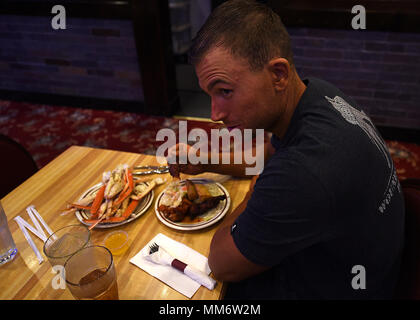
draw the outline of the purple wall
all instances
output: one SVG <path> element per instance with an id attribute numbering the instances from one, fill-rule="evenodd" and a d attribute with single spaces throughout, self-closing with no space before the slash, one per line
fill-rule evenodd
<path id="1" fill-rule="evenodd" d="M 0 15 L 0 89 L 25 91 L 112 99 L 132 101 L 144 101 L 142 87 L 131 21 L 67 18 L 67 30 L 52 30 L 50 17 L 36 17 Z"/>
<path id="2" fill-rule="evenodd" d="M 318 77 L 333 83 L 345 93 L 353 97 L 370 116 L 376 125 L 420 129 L 420 34 L 384 32 L 377 32 L 365 30 L 332 30 L 322 29 L 288 28 L 291 38 L 298 72 L 302 77 L 309 76 Z"/>

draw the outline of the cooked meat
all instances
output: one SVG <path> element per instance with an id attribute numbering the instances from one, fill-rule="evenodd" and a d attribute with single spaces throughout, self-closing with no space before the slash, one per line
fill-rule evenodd
<path id="1" fill-rule="evenodd" d="M 182 221 L 187 214 L 189 210 L 191 203 L 188 199 L 184 198 L 183 199 L 180 205 L 174 208 L 163 205 L 159 206 L 159 211 L 162 212 L 165 217 L 170 220 L 174 222 L 177 222 Z"/>
<path id="2" fill-rule="evenodd" d="M 204 199 L 212 196 L 205 185 L 196 183 L 195 186 L 197 191 L 198 197 L 199 195 L 200 200 L 204 200 Z"/>
<path id="3" fill-rule="evenodd" d="M 177 164 L 169 164 L 169 172 L 172 177 L 180 179 L 178 178 L 180 178 L 179 165 Z"/>
<path id="4" fill-rule="evenodd" d="M 209 210 L 214 208 L 218 205 L 221 200 L 225 200 L 227 196 L 223 195 L 219 195 L 221 196 L 210 197 L 206 198 L 206 199 L 199 203 L 192 203 L 189 207 L 189 212 L 188 212 L 191 218 L 193 218 L 199 215 L 204 213 Z"/>
<path id="5" fill-rule="evenodd" d="M 192 201 L 196 200 L 199 196 L 197 192 L 197 190 L 195 184 L 189 180 L 186 180 L 187 192 L 187 196 L 190 201 Z"/>
<path id="6" fill-rule="evenodd" d="M 180 197 L 176 197 L 177 201 L 181 201 L 178 206 L 174 207 L 172 201 L 164 201 L 165 205 L 160 205 L 158 209 L 163 215 L 166 218 L 174 222 L 179 222 L 184 220 L 187 215 L 192 219 L 199 215 L 200 215 L 211 209 L 215 208 L 219 203 L 221 201 L 226 199 L 226 195 L 214 196 L 211 195 L 206 186 L 198 184 L 195 184 L 191 181 L 187 179 L 182 196 L 182 201 Z M 178 172 L 176 170 L 172 171 L 170 170 L 171 174 Z M 178 165 L 172 165 L 169 167 L 174 168 Z M 168 191 L 168 194 L 174 195 Z M 186 188 L 186 194 L 185 191 L 185 186 Z"/>

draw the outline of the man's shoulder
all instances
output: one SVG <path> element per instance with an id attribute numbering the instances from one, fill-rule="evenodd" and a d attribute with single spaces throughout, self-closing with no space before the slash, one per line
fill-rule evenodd
<path id="1" fill-rule="evenodd" d="M 317 102 L 321 104 L 331 106 L 331 99 L 335 99 L 337 97 L 345 101 L 356 109 L 360 109 L 358 103 L 348 95 L 335 85 L 327 81 L 322 79 L 310 77 L 304 80 L 307 84 L 308 94 L 308 99 L 304 103 L 312 104 Z"/>
<path id="2" fill-rule="evenodd" d="M 328 157 L 334 156 L 341 150 L 349 149 L 360 150 L 364 146 L 369 147 L 369 144 L 361 144 L 360 140 L 364 138 L 364 132 L 367 130 L 359 130 L 359 127 L 366 126 L 365 121 L 374 131 L 374 126 L 372 122 L 355 101 L 329 82 L 315 78 L 307 78 L 308 85 L 306 94 L 298 106 L 297 114 L 291 127 L 289 139 L 287 139 L 287 147 L 300 148 L 300 152 L 307 155 L 310 159 L 313 156 L 320 160 L 319 156 L 324 155 Z M 313 149 L 322 149 L 329 152 L 320 153 Z"/>
<path id="3" fill-rule="evenodd" d="M 341 90 L 335 85 L 330 82 L 319 78 L 309 77 L 305 79 L 303 81 L 312 87 L 316 90 L 317 90 L 321 93 L 323 93 L 326 91 L 336 91 L 341 92 Z"/>

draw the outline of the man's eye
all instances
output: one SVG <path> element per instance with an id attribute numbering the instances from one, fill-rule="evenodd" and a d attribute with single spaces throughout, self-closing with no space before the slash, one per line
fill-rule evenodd
<path id="1" fill-rule="evenodd" d="M 228 89 L 220 89 L 220 93 L 224 96 L 229 96 L 232 92 L 232 90 Z"/>

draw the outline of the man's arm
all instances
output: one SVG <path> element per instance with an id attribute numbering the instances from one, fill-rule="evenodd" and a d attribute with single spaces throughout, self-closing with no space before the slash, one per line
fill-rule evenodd
<path id="1" fill-rule="evenodd" d="M 249 177 L 249 175 L 246 175 L 246 168 L 251 168 L 255 167 L 257 162 L 252 164 L 247 164 L 244 157 L 245 152 L 243 149 L 242 156 L 242 160 L 240 164 L 234 164 L 234 152 L 229 152 L 227 157 L 231 160 L 227 164 L 223 164 L 223 153 L 218 153 L 218 164 L 211 164 L 211 155 L 208 156 L 209 160 L 207 164 L 203 166 L 205 172 L 211 172 L 239 177 Z M 263 157 L 263 164 L 265 164 L 274 152 L 274 149 L 269 139 L 264 143 L 264 146 L 262 154 L 257 154 L 258 150 L 254 145 L 252 148 L 252 154 L 258 157 Z"/>
<path id="2" fill-rule="evenodd" d="M 208 260 L 209 265 L 216 279 L 224 281 L 233 282 L 241 280 L 262 272 L 268 269 L 268 267 L 255 264 L 242 255 L 236 246 L 231 235 L 231 227 L 236 219 L 245 209 L 253 191 L 253 187 L 258 176 L 255 176 L 252 180 L 249 192 L 247 194 L 239 206 L 226 218 L 218 229 L 213 237 L 210 248 L 210 252 Z"/>
<path id="3" fill-rule="evenodd" d="M 244 157 L 245 152 L 242 152 L 242 160 L 240 164 L 234 164 L 234 152 L 229 152 L 225 155 L 230 159 L 229 163 L 223 164 L 223 153 L 216 152 L 218 153 L 213 156 L 219 159 L 218 164 L 211 164 L 212 156 L 209 152 L 205 157 L 207 160 L 207 164 L 192 164 L 189 162 L 185 164 L 174 163 L 173 158 L 177 159 L 183 152 L 192 153 L 192 154 L 197 153 L 197 156 L 200 156 L 200 150 L 195 150 L 194 147 L 187 145 L 183 149 L 181 144 L 177 144 L 169 150 L 168 161 L 169 166 L 175 166 L 177 167 L 176 171 L 179 172 L 192 175 L 196 175 L 205 172 L 211 172 L 239 177 L 249 177 L 246 173 L 246 168 L 253 168 L 257 164 L 247 164 Z M 274 152 L 274 148 L 271 144 L 270 139 L 267 139 L 264 144 L 263 152 L 260 151 L 259 157 L 263 157 L 263 163 L 265 164 Z M 252 150 L 252 154 L 257 156 L 256 154 L 258 150 L 254 144 Z"/>

